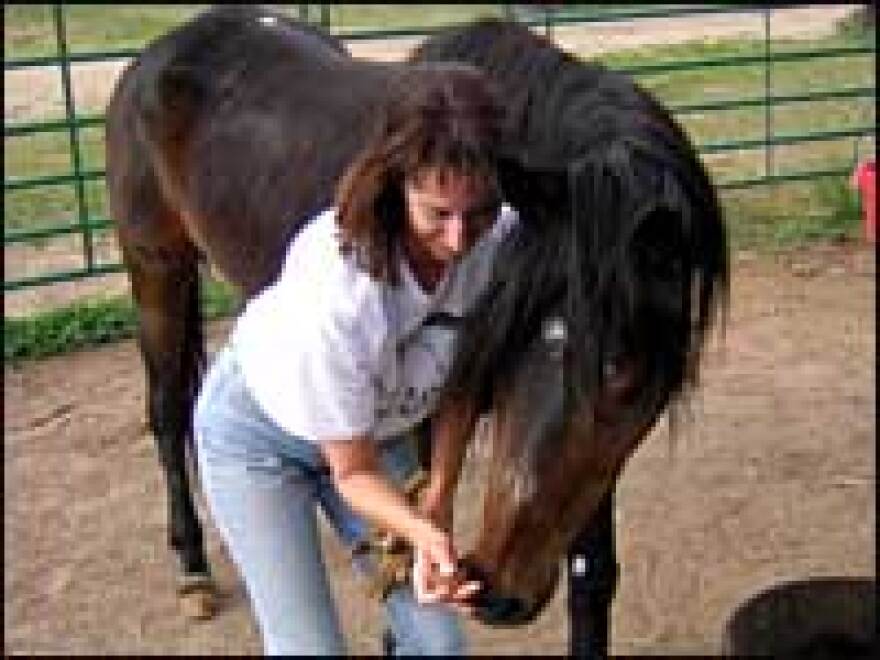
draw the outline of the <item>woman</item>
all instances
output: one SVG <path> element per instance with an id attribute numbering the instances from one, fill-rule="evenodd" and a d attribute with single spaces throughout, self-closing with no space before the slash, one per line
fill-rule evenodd
<path id="1" fill-rule="evenodd" d="M 194 416 L 201 474 L 211 511 L 247 587 L 268 653 L 346 653 L 322 559 L 315 513 L 317 503 L 348 545 L 358 543 L 371 523 L 406 540 L 416 552 L 412 587 L 396 587 L 384 600 L 398 653 L 463 653 L 463 641 L 455 610 L 467 611 L 467 600 L 481 585 L 462 579 L 451 537 L 452 497 L 465 449 L 455 428 L 462 414 L 433 409 L 450 362 L 456 324 L 485 286 L 496 246 L 515 221 L 515 213 L 502 205 L 496 177 L 496 147 L 501 143 L 502 110 L 486 79 L 473 68 L 452 65 L 414 70 L 401 80 L 376 134 L 347 170 L 338 188 L 336 205 L 310 221 L 291 243 L 280 277 L 250 301 L 204 383 Z M 432 414 L 433 443 L 429 481 L 417 506 L 408 503 L 398 485 L 414 462 L 401 438 Z"/>

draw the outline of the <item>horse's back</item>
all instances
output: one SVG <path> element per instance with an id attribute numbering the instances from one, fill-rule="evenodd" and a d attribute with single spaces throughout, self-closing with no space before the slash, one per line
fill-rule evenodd
<path id="1" fill-rule="evenodd" d="M 223 7 L 208 12 L 152 43 L 124 73 L 107 112 L 108 178 L 112 206 L 122 233 L 136 234 L 131 225 L 138 218 L 141 238 L 148 240 L 149 223 L 162 223 L 162 233 L 174 233 L 167 220 L 155 219 L 171 215 L 178 220 L 187 238 L 230 280 L 250 294 L 277 272 L 286 244 L 301 221 L 332 201 L 334 182 L 363 139 L 365 120 L 382 87 L 383 70 L 353 61 L 338 40 L 278 15 L 247 7 Z M 143 210 L 150 206 L 167 212 L 152 215 Z"/>

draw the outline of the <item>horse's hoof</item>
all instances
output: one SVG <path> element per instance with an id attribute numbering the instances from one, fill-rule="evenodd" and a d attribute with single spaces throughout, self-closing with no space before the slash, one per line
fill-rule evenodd
<path id="1" fill-rule="evenodd" d="M 186 617 L 195 620 L 206 620 L 211 618 L 216 614 L 218 607 L 218 600 L 216 590 L 212 580 L 209 576 L 199 575 L 197 576 L 184 576 L 179 579 L 177 590 L 181 609 Z"/>

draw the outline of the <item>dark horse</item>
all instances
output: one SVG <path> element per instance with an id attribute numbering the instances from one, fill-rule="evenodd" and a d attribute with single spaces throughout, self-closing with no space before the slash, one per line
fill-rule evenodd
<path id="1" fill-rule="evenodd" d="M 309 215 L 332 203 L 335 183 L 366 139 L 373 118 L 400 79 L 436 62 L 453 60 L 481 67 L 500 87 L 511 114 L 509 154 L 500 174 L 504 194 L 523 219 L 498 258 L 490 289 L 467 322 L 447 390 L 466 409 L 492 414 L 488 439 L 491 456 L 482 525 L 466 565 L 488 585 L 476 602 L 478 616 L 489 624 L 519 624 L 535 618 L 555 591 L 561 558 L 568 555 L 573 651 L 605 653 L 608 611 L 616 579 L 610 492 L 625 462 L 655 423 L 695 382 L 704 337 L 727 290 L 727 247 L 718 201 L 708 176 L 682 131 L 661 106 L 626 77 L 578 60 L 518 24 L 489 21 L 441 32 L 425 41 L 407 64 L 381 64 L 352 59 L 339 41 L 269 11 L 229 6 L 210 11 L 151 44 L 123 74 L 107 112 L 107 179 L 111 208 L 140 316 L 140 344 L 147 370 L 149 416 L 167 478 L 171 543 L 180 557 L 183 589 L 209 594 L 209 568 L 187 478 L 185 451 L 191 432 L 191 411 L 205 361 L 199 306 L 199 263 L 206 261 L 247 299 L 276 277 L 286 245 Z M 462 433 L 471 434 L 476 415 L 463 416 Z"/>

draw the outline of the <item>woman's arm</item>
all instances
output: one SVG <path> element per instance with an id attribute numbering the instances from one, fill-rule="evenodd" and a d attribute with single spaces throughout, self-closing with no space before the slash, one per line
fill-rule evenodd
<path id="1" fill-rule="evenodd" d="M 468 443 L 471 437 L 477 416 L 476 409 L 471 403 L 446 399 L 438 407 L 433 419 L 432 428 L 432 451 L 429 481 L 420 499 L 420 511 L 447 531 L 452 531 L 452 507 L 455 490 L 460 474 Z"/>
<path id="2" fill-rule="evenodd" d="M 413 576 L 416 595 L 423 602 L 446 600 L 465 612 L 469 611 L 465 602 L 480 586 L 475 582 L 463 582 L 455 576 L 458 559 L 449 533 L 407 503 L 405 498 L 381 472 L 375 446 L 371 439 L 363 436 L 343 439 L 331 439 L 321 444 L 322 451 L 333 475 L 335 484 L 343 498 L 354 510 L 381 527 L 404 538 L 415 548 L 418 568 Z"/>
<path id="3" fill-rule="evenodd" d="M 329 466 L 336 485 L 341 495 L 352 508 L 378 526 L 406 539 L 413 545 L 419 545 L 436 538 L 439 531 L 434 524 L 414 509 L 381 471 L 374 442 L 365 435 L 342 439 L 329 439 L 321 444 L 322 452 Z"/>

